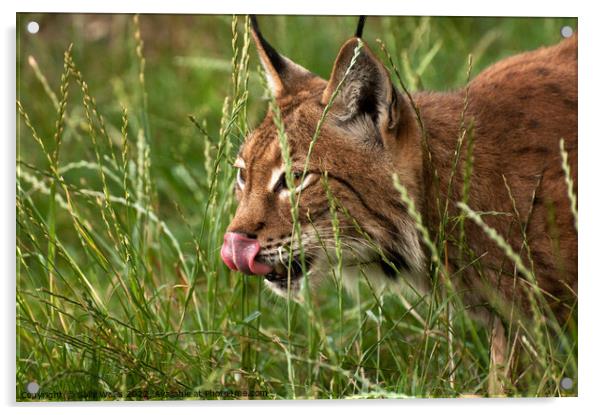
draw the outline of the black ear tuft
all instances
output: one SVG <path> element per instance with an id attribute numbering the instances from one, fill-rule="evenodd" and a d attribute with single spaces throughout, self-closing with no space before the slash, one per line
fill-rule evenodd
<path id="1" fill-rule="evenodd" d="M 283 71 L 285 64 L 281 55 L 266 41 L 261 32 L 259 26 L 256 15 L 249 15 L 253 31 L 255 33 L 257 42 L 258 42 L 265 53 L 267 58 L 276 72 L 280 73 Z"/>
<path id="2" fill-rule="evenodd" d="M 317 78 L 316 76 L 306 69 L 290 60 L 285 56 L 278 53 L 266 40 L 260 30 L 256 15 L 250 15 L 251 27 L 251 34 L 256 45 L 260 61 L 266 72 L 268 83 L 275 97 L 280 97 L 288 94 L 292 94 L 306 86 L 307 82 L 310 82 Z"/>
<path id="3" fill-rule="evenodd" d="M 360 16 L 359 19 L 355 34 L 355 37 L 360 38 L 362 37 L 364 25 L 365 24 L 366 16 Z"/>

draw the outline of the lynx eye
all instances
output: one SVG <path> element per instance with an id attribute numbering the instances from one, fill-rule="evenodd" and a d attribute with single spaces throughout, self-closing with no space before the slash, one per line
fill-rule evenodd
<path id="1" fill-rule="evenodd" d="M 243 159 L 239 156 L 235 161 L 233 165 L 237 170 L 236 180 L 237 182 L 238 187 L 242 190 L 244 188 L 245 182 L 245 175 L 246 177 L 245 170 L 245 163 Z"/>
<path id="2" fill-rule="evenodd" d="M 308 186 L 314 174 L 308 173 L 306 174 L 303 180 L 303 171 L 294 171 L 292 173 L 293 183 L 295 187 L 294 191 L 297 193 L 299 192 Z M 278 193 L 283 190 L 289 190 L 286 180 L 285 172 L 283 172 L 280 177 L 278 181 L 274 187 L 274 192 Z"/>
<path id="3" fill-rule="evenodd" d="M 236 181 L 237 179 L 237 184 L 241 190 L 244 188 L 245 182 L 244 168 L 238 168 L 237 170 L 237 174 Z"/>

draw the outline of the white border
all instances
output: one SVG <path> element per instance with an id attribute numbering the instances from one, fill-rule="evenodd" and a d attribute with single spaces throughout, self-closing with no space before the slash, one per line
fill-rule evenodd
<path id="1" fill-rule="evenodd" d="M 600 236 L 602 231 L 598 217 L 601 181 L 602 133 L 599 125 L 602 93 L 600 79 L 602 72 L 599 44 L 602 25 L 593 1 L 557 1 L 530 2 L 523 0 L 507 0 L 496 2 L 457 0 L 420 1 L 414 0 L 395 0 L 331 1 L 307 0 L 291 2 L 229 0 L 211 1 L 172 0 L 165 2 L 130 4 L 117 0 L 105 0 L 101 2 L 63 1 L 28 1 L 11 4 L 2 3 L 0 17 L 2 24 L 2 58 L 0 82 L 3 95 L 0 99 L 3 135 L 0 150 L 2 179 L 0 183 L 2 214 L 1 262 L 4 266 L 1 308 L 4 312 L 1 319 L 3 339 L 0 343 L 3 373 L 0 377 L 1 403 L 12 413 L 48 412 L 105 414 L 110 406 L 110 412 L 123 413 L 141 409 L 149 414 L 164 414 L 168 406 L 176 406 L 178 413 L 197 413 L 205 411 L 248 412 L 259 413 L 272 412 L 292 414 L 322 411 L 364 412 L 374 407 L 379 412 L 408 412 L 458 414 L 478 413 L 497 414 L 527 410 L 550 413 L 580 413 L 599 406 L 601 365 L 600 350 L 601 341 L 599 304 L 602 293 L 602 274 L 595 260 L 600 254 Z M 454 400 L 448 399 L 400 401 L 234 402 L 178 402 L 156 403 L 88 404 L 14 405 L 15 381 L 15 233 L 15 163 L 15 15 L 16 11 L 71 12 L 213 13 L 218 14 L 244 13 L 269 14 L 351 14 L 522 16 L 577 16 L 579 20 L 579 119 L 580 221 L 581 229 L 579 241 L 580 285 L 579 346 L 579 398 L 563 399 Z"/>
<path id="2" fill-rule="evenodd" d="M 265 14 L 295 14 L 352 15 L 356 14 L 379 15 L 387 14 L 396 15 L 428 15 L 439 16 L 446 15 L 513 16 L 577 16 L 577 2 L 546 1 L 542 3 L 519 0 L 508 0 L 497 2 L 486 2 L 461 0 L 447 1 L 427 1 L 409 0 L 397 1 L 385 0 L 343 1 L 345 2 L 309 0 L 287 2 L 227 0 L 213 1 L 199 1 L 171 0 L 167 2 L 152 2 L 133 4 L 115 1 L 89 2 L 73 1 L 56 1 L 29 0 L 20 2 L 17 11 L 48 12 L 80 12 L 113 13 L 117 11 L 124 13 L 171 13 L 242 14 L 246 13 Z"/>

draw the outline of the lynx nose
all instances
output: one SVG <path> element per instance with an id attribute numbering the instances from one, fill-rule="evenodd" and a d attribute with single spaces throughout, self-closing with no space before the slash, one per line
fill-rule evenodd
<path id="1" fill-rule="evenodd" d="M 259 242 L 255 239 L 249 238 L 240 233 L 232 232 L 227 232 L 224 236 L 224 242 L 221 249 L 221 257 L 224 262 L 230 269 L 239 271 L 246 274 L 265 275 L 269 273 L 274 269 L 270 266 L 256 261 L 256 257 L 261 248 Z"/>

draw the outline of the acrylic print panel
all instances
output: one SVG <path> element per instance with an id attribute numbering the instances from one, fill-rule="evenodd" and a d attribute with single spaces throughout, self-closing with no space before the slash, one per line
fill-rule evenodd
<path id="1" fill-rule="evenodd" d="M 575 396 L 577 392 L 577 20 L 573 18 L 369 17 L 358 25 L 358 16 L 277 16 L 17 14 L 17 399 L 21 401 L 112 400 L 382 398 L 490 396 Z"/>

